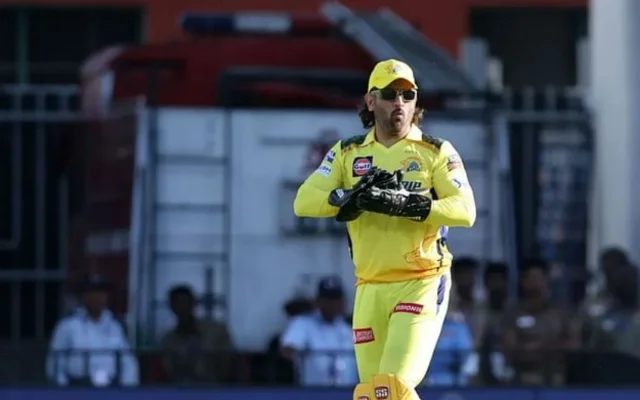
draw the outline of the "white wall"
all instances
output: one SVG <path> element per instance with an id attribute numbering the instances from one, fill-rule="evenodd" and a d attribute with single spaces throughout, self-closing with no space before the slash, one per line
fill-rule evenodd
<path id="1" fill-rule="evenodd" d="M 362 130 L 356 113 L 336 111 L 287 111 L 164 109 L 160 111 L 160 135 L 161 153 L 176 153 L 201 157 L 226 151 L 226 137 L 232 140 L 230 178 L 233 183 L 231 214 L 232 222 L 232 245 L 230 261 L 230 287 L 216 286 L 230 294 L 230 327 L 237 345 L 244 349 L 263 350 L 269 338 L 283 327 L 285 322 L 282 306 L 298 290 L 314 291 L 315 281 L 324 274 L 339 274 L 348 288 L 353 288 L 353 267 L 348 252 L 346 238 L 332 238 L 284 237 L 280 230 L 283 218 L 293 221 L 293 192 L 283 199 L 282 180 L 302 180 L 309 145 L 323 130 L 335 130 L 342 137 L 360 134 Z M 201 171 L 183 169 L 174 176 L 160 173 L 159 198 L 197 199 L 205 202 L 206 194 L 217 203 L 224 193 L 209 194 L 211 187 L 223 188 L 221 170 L 203 175 Z M 486 133 L 478 123 L 434 120 L 425 125 L 430 134 L 450 139 L 468 163 L 488 160 Z M 481 218 L 473 230 L 455 230 L 449 235 L 453 253 L 484 257 L 500 257 L 500 246 L 493 246 L 494 250 L 487 249 L 487 236 L 501 237 L 488 231 L 498 227 Z M 158 229 L 166 236 L 175 238 L 162 245 L 175 246 L 180 237 L 195 237 L 190 246 L 216 247 L 218 244 L 194 239 L 199 235 L 214 241 L 221 226 L 207 228 L 207 224 L 216 224 L 212 217 L 206 222 L 177 217 L 169 221 L 159 221 Z M 198 293 L 204 290 L 202 265 L 158 263 L 156 288 L 151 289 L 155 296 L 162 298 L 170 287 L 178 282 L 191 284 Z M 485 171 L 469 169 L 469 176 L 476 193 L 478 208 L 492 208 L 489 178 Z M 160 314 L 159 325 L 166 328 L 170 321 L 168 311 Z M 146 293 L 139 297 L 144 300 L 150 296 Z"/>

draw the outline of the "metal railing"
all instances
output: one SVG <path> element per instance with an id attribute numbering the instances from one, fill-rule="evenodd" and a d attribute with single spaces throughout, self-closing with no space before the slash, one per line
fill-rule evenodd
<path id="1" fill-rule="evenodd" d="M 62 386 L 127 386 L 239 386 L 243 387 L 260 386 L 351 387 L 358 379 L 355 370 L 346 372 L 346 368 L 356 368 L 353 352 L 346 351 L 300 353 L 292 359 L 284 358 L 276 351 L 262 353 L 201 351 L 197 349 L 184 353 L 169 353 L 156 349 L 121 351 L 92 349 L 51 352 L 43 345 L 24 344 L 0 349 L 0 386 Z M 635 383 L 640 369 L 640 359 L 620 353 L 585 351 L 569 352 L 549 349 L 543 351 L 512 353 L 505 358 L 508 374 L 493 381 L 486 378 L 487 364 L 498 353 L 460 351 L 454 350 L 436 353 L 423 385 L 444 387 L 453 386 L 493 387 L 534 386 L 615 386 Z M 341 373 L 339 379 L 304 383 L 305 368 L 314 368 L 313 373 L 319 373 L 318 366 L 327 368 L 322 374 Z M 472 375 L 465 369 L 465 360 L 472 355 L 478 358 L 478 371 Z M 136 369 L 137 381 L 125 376 L 127 359 Z M 67 368 L 71 359 L 76 367 Z M 455 380 L 465 375 L 465 380 Z"/>

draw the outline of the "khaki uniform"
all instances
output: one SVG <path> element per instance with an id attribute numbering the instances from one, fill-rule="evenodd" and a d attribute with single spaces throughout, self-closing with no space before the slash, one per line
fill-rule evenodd
<path id="1" fill-rule="evenodd" d="M 564 358 L 563 350 L 567 349 L 568 340 L 576 328 L 572 323 L 568 314 L 562 310 L 549 305 L 534 313 L 521 306 L 516 307 L 506 313 L 503 322 L 503 342 L 505 353 L 514 372 L 514 379 L 517 384 L 536 386 L 545 385 L 561 385 L 564 379 Z"/>
<path id="2" fill-rule="evenodd" d="M 178 332 L 174 329 L 166 334 L 161 341 L 164 367 L 172 382 L 181 383 L 217 383 L 224 382 L 228 377 L 232 359 L 233 346 L 229 334 L 225 325 L 214 321 L 198 321 L 196 330 L 192 333 L 186 334 Z"/>

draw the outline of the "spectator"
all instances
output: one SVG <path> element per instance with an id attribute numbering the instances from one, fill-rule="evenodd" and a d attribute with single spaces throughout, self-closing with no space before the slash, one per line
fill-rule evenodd
<path id="1" fill-rule="evenodd" d="M 627 318 L 625 318 L 625 326 L 620 326 L 621 329 L 615 342 L 615 349 L 621 353 L 632 357 L 636 359 L 636 363 L 635 370 L 640 369 L 640 313 L 636 310 Z"/>
<path id="2" fill-rule="evenodd" d="M 291 359 L 283 357 L 280 351 L 281 345 L 281 333 L 271 339 L 268 345 L 267 354 L 270 368 L 265 372 L 269 377 L 265 380 L 269 383 L 285 384 L 289 385 L 294 384 L 295 380 L 294 366 Z M 306 299 L 295 299 L 286 303 L 284 308 L 288 321 L 300 315 L 306 315 L 313 311 L 313 303 Z"/>
<path id="3" fill-rule="evenodd" d="M 456 305 L 451 303 L 449 307 L 449 311 L 445 319 L 442 329 L 427 376 L 423 384 L 430 386 L 467 386 L 471 377 L 475 376 L 477 372 L 477 358 L 473 351 L 473 339 L 469 328 L 464 319 L 464 315 L 455 309 Z"/>
<path id="4" fill-rule="evenodd" d="M 629 261 L 626 255 L 622 250 L 613 248 L 605 251 L 601 257 L 601 269 L 604 280 L 604 287 L 600 294 L 594 299 L 585 303 L 582 312 L 582 316 L 585 321 L 584 328 L 584 334 L 586 345 L 590 350 L 609 351 L 614 351 L 617 346 L 618 335 L 626 324 L 631 316 L 636 311 L 638 302 L 638 271 Z"/>
<path id="5" fill-rule="evenodd" d="M 561 384 L 564 378 L 564 351 L 576 349 L 580 342 L 579 329 L 562 309 L 556 307 L 549 302 L 549 269 L 546 263 L 540 260 L 529 260 L 521 271 L 521 301 L 505 315 L 502 339 L 503 350 L 510 366 L 515 369 L 515 381 L 520 384 L 538 386 L 538 385 Z"/>
<path id="6" fill-rule="evenodd" d="M 617 266 L 614 274 L 607 275 L 607 295 L 608 301 L 599 313 L 593 313 L 588 320 L 585 332 L 587 347 L 591 350 L 606 352 L 624 351 L 634 355 L 637 349 L 624 349 L 620 347 L 622 338 L 628 334 L 628 329 L 637 310 L 637 269 L 628 264 Z"/>
<path id="7" fill-rule="evenodd" d="M 607 248 L 601 255 L 601 266 L 605 274 L 610 274 L 615 272 L 618 268 L 626 266 L 631 264 L 628 257 L 627 253 L 623 250 L 619 248 Z"/>
<path id="8" fill-rule="evenodd" d="M 487 307 L 493 312 L 498 314 L 504 311 L 508 297 L 508 267 L 505 263 L 499 262 L 491 262 L 486 267 L 484 274 L 484 281 L 485 291 L 487 295 Z"/>
<path id="9" fill-rule="evenodd" d="M 601 260 L 603 273 L 605 277 L 607 290 L 609 296 L 613 301 L 625 304 L 630 307 L 638 305 L 638 281 L 637 270 L 635 266 L 631 264 L 626 254 L 623 250 L 614 248 L 604 252 Z"/>
<path id="10" fill-rule="evenodd" d="M 190 287 L 186 286 L 175 286 L 169 293 L 169 301 L 170 307 L 176 318 L 177 322 L 176 326 L 166 334 L 161 341 L 164 368 L 172 383 L 224 383 L 230 378 L 229 372 L 233 353 L 233 346 L 228 330 L 224 324 L 214 321 L 199 320 L 194 313 L 196 299 Z"/>
<path id="11" fill-rule="evenodd" d="M 109 285 L 102 278 L 93 276 L 83 282 L 81 289 L 82 306 L 69 316 L 61 320 L 55 327 L 47 361 L 47 376 L 59 386 L 110 386 L 118 384 L 128 386 L 138 385 L 139 376 L 137 359 L 130 353 L 131 349 L 121 324 L 107 308 Z"/>
<path id="12" fill-rule="evenodd" d="M 476 279 L 479 267 L 478 263 L 475 259 L 464 257 L 458 259 L 454 259 L 452 270 L 452 276 L 455 293 L 451 296 L 454 296 L 458 305 L 459 309 L 468 325 L 471 330 L 474 341 L 474 348 L 479 345 L 486 318 L 483 305 L 476 301 L 474 294 L 476 287 Z"/>
<path id="13" fill-rule="evenodd" d="M 590 317 L 594 317 L 604 313 L 607 308 L 611 305 L 612 298 L 611 289 L 615 282 L 616 276 L 621 268 L 629 263 L 625 252 L 620 249 L 615 248 L 611 248 L 604 251 L 600 256 L 599 275 L 601 279 L 599 287 L 600 291 L 594 297 L 587 299 L 583 305 L 582 313 Z"/>
<path id="14" fill-rule="evenodd" d="M 497 384 L 503 377 L 504 373 L 503 369 L 504 363 L 503 357 L 500 351 L 501 338 L 502 334 L 500 329 L 502 320 L 506 305 L 508 294 L 508 267 L 505 263 L 497 262 L 492 262 L 487 265 L 484 272 L 484 279 L 485 291 L 487 298 L 485 305 L 485 322 L 481 333 L 479 342 L 480 362 L 480 372 L 479 381 L 485 384 Z"/>
<path id="15" fill-rule="evenodd" d="M 354 354 L 353 339 L 351 327 L 345 320 L 344 303 L 344 293 L 339 279 L 335 277 L 327 277 L 320 281 L 317 294 L 317 309 L 312 314 L 299 316 L 292 319 L 281 339 L 281 352 L 283 356 L 295 361 L 299 371 L 299 382 L 306 386 L 348 386 L 356 384 L 358 380 Z"/>
<path id="16" fill-rule="evenodd" d="M 638 271 L 630 262 L 625 252 L 616 248 L 610 248 L 602 253 L 600 260 L 600 275 L 603 279 L 601 291 L 595 297 L 586 299 L 579 313 L 583 327 L 583 341 L 586 352 L 574 356 L 570 367 L 571 383 L 580 385 L 589 384 L 629 384 L 638 381 L 632 371 L 638 370 L 638 355 L 637 338 L 640 331 L 640 326 L 637 322 L 637 300 Z M 615 368 L 606 367 L 613 364 Z"/>

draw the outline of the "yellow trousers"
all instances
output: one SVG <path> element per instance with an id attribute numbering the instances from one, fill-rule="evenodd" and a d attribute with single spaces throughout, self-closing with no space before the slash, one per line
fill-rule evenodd
<path id="1" fill-rule="evenodd" d="M 449 269 L 439 276 L 426 279 L 387 283 L 371 283 L 358 285 L 356 291 L 353 320 L 355 351 L 360 381 L 367 382 L 376 374 L 394 374 L 408 385 L 415 388 L 424 378 L 438 340 L 447 310 L 451 285 Z"/>

